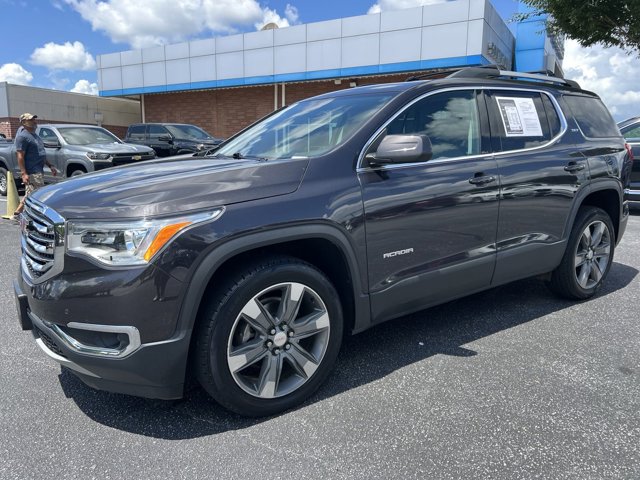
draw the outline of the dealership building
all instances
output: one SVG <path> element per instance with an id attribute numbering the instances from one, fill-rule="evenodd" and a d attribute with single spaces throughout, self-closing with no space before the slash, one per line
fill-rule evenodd
<path id="1" fill-rule="evenodd" d="M 410 76 L 440 69 L 497 63 L 506 70 L 562 72 L 563 41 L 545 34 L 544 18 L 534 18 L 518 23 L 509 21 L 516 13 L 525 11 L 522 3 L 514 0 L 456 0 L 414 8 L 259 31 L 102 55 L 97 57 L 99 96 L 139 98 L 142 120 L 148 122 L 181 122 L 198 124 L 215 135 L 226 137 L 279 107 L 316 94 L 373 83 L 404 81 Z"/>

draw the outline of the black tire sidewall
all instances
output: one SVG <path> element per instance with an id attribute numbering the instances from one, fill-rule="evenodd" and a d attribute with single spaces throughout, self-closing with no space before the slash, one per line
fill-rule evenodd
<path id="1" fill-rule="evenodd" d="M 566 263 L 565 268 L 571 269 L 571 281 L 569 286 L 572 293 L 575 297 L 584 299 L 592 297 L 602 286 L 611 268 L 613 262 L 615 247 L 615 231 L 609 215 L 602 210 L 596 207 L 591 207 L 581 211 L 578 217 L 574 228 L 571 233 L 569 244 L 564 263 Z M 601 221 L 606 225 L 609 231 L 610 240 L 611 244 L 609 262 L 599 282 L 591 288 L 587 289 L 583 288 L 578 282 L 575 271 L 574 262 L 575 255 L 583 232 L 593 221 Z"/>
<path id="2" fill-rule="evenodd" d="M 240 414 L 251 416 L 261 416 L 270 415 L 290 408 L 302 402 L 318 389 L 330 372 L 340 349 L 343 327 L 342 310 L 335 288 L 322 273 L 310 265 L 303 262 L 289 261 L 259 268 L 255 273 L 245 277 L 234 285 L 231 294 L 224 298 L 220 304 L 212 305 L 207 314 L 208 321 L 214 322 L 210 335 L 203 347 L 208 351 L 208 384 L 203 385 L 216 400 L 224 406 Z M 227 346 L 232 327 L 242 308 L 258 293 L 273 285 L 295 281 L 307 286 L 316 292 L 325 304 L 330 320 L 330 333 L 328 345 L 323 358 L 318 368 L 311 378 L 297 390 L 283 397 L 272 399 L 261 399 L 248 394 L 237 385 L 228 367 L 227 360 Z"/>

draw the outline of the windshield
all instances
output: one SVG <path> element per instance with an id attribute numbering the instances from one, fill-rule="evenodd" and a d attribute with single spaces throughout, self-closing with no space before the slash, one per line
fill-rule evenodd
<path id="1" fill-rule="evenodd" d="M 72 145 L 84 145 L 97 144 L 118 143 L 122 143 L 117 137 L 107 130 L 99 127 L 66 127 L 57 129 L 67 144 Z"/>
<path id="2" fill-rule="evenodd" d="M 312 157 L 325 154 L 343 143 L 393 96 L 389 93 L 385 94 L 375 94 L 342 96 L 304 100 L 289 107 L 269 117 L 246 131 L 216 151 L 216 155 L 242 157 L 272 159 L 298 157 Z"/>
<path id="3" fill-rule="evenodd" d="M 177 124 L 175 125 L 165 125 L 166 127 L 173 136 L 177 138 L 203 140 L 212 138 L 212 136 L 202 129 L 193 125 L 185 125 Z"/>

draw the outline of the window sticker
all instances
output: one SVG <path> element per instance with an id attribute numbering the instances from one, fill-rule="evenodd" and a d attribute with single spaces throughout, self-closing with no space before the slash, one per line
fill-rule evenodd
<path id="1" fill-rule="evenodd" d="M 505 97 L 495 97 L 498 105 L 507 137 L 541 137 L 543 134 L 540 122 L 533 99 L 529 98 Z"/>

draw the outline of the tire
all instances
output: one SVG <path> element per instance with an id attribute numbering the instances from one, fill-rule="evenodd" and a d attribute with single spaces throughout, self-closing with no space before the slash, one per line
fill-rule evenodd
<path id="1" fill-rule="evenodd" d="M 602 209 L 595 207 L 584 207 L 579 210 L 573 226 L 565 253 L 559 266 L 553 271 L 549 285 L 550 289 L 563 298 L 582 300 L 592 297 L 601 287 L 607 276 L 612 265 L 615 247 L 614 229 L 609 215 Z"/>
<path id="2" fill-rule="evenodd" d="M 7 195 L 8 190 L 7 175 L 7 171 L 4 167 L 0 167 L 0 196 L 6 197 Z"/>
<path id="3" fill-rule="evenodd" d="M 71 177 L 75 177 L 86 174 L 86 171 L 81 168 L 77 168 L 73 170 L 72 170 L 69 176 L 71 179 Z"/>
<path id="4" fill-rule="evenodd" d="M 342 310 L 336 290 L 324 274 L 308 263 L 289 257 L 276 257 L 261 261 L 243 269 L 226 284 L 205 308 L 196 331 L 196 358 L 197 378 L 206 391 L 225 408 L 245 416 L 266 416 L 281 412 L 301 403 L 319 388 L 330 372 L 340 349 L 343 329 Z"/>

